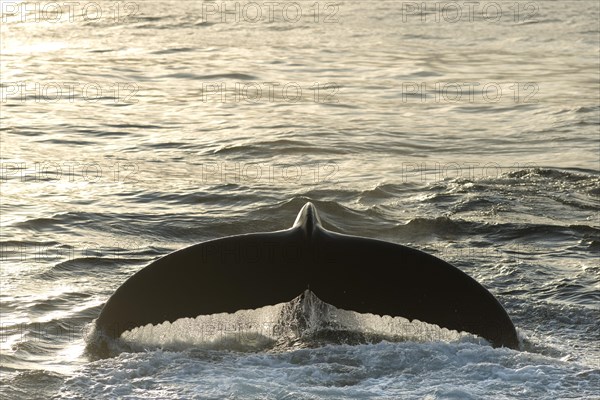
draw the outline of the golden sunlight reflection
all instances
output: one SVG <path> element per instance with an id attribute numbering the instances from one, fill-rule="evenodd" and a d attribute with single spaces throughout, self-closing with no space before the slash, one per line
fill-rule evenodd
<path id="1" fill-rule="evenodd" d="M 522 398 L 568 398 L 572 387 L 593 386 L 600 350 L 590 332 L 597 332 L 592 307 L 597 303 L 599 176 L 598 170 L 599 82 L 599 0 L 557 1 L 485 1 L 185 0 L 0 0 L 0 374 L 0 398 L 92 398 L 157 397 L 270 398 L 294 395 L 323 398 L 422 398 L 428 388 L 458 398 L 503 397 L 503 391 L 523 394 Z M 522 353 L 482 347 L 444 332 L 395 320 L 330 311 L 330 328 L 346 317 L 348 332 L 404 334 L 402 343 L 302 349 L 282 368 L 286 354 L 270 353 L 205 359 L 204 353 L 174 354 L 154 350 L 127 354 L 79 367 L 99 355 L 84 350 L 87 341 L 111 345 L 90 332 L 105 303 L 128 278 L 171 251 L 231 235 L 287 229 L 301 206 L 312 201 L 329 220 L 328 229 L 414 247 L 449 262 L 479 281 L 501 303 L 529 342 Z M 133 344 L 177 347 L 183 339 L 203 345 L 200 327 L 210 325 L 200 317 L 192 327 L 176 323 L 137 330 L 130 338 Z M 174 265 L 165 280 L 139 290 L 158 302 L 185 284 L 195 293 L 196 283 Z M 224 389 L 260 387 L 266 380 L 249 377 L 252 360 L 259 362 L 254 371 L 281 377 L 280 392 L 224 393 Z M 285 280 L 310 281 L 301 269 L 283 270 L 270 277 L 274 293 Z M 231 287 L 250 297 L 254 292 L 223 262 Z M 484 372 L 499 364 L 508 379 L 502 388 Z M 541 363 L 557 376 L 523 378 L 522 370 L 539 371 Z M 389 378 L 404 370 L 421 372 L 397 380 L 399 391 L 389 388 Z M 444 393 L 438 378 L 453 380 L 456 368 L 467 371 Z M 376 271 L 377 260 L 366 260 L 365 270 L 384 280 L 388 271 Z M 331 284 L 346 279 L 372 281 L 358 273 L 331 278 Z M 284 377 L 306 377 L 293 393 Z M 140 307 L 152 314 L 158 307 L 143 301 Z M 324 374 L 321 356 L 334 363 Z M 578 361 L 565 364 L 560 358 L 568 354 Z M 416 300 L 422 302 L 437 298 L 433 292 Z M 321 346 L 320 336 L 302 344 Z M 234 326 L 235 320 L 222 317 L 223 326 Z M 586 389 L 580 398 L 594 397 L 595 392 Z M 227 251 L 224 256 L 237 259 L 239 252 Z M 266 322 L 266 314 L 247 315 Z M 294 344 L 276 350 L 295 351 Z M 351 362 L 340 370 L 338 360 Z"/>

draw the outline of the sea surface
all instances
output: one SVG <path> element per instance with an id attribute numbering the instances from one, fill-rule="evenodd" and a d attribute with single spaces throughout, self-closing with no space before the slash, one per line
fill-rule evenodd
<path id="1" fill-rule="evenodd" d="M 127 1 L 100 1 L 74 3 L 1 1 L 0 102 L 1 166 L 0 399 L 600 399 L 600 199 L 600 3 L 593 1 L 404 2 L 400 1 Z M 188 245 L 229 235 L 289 228 L 305 202 L 313 201 L 330 230 L 408 245 L 444 259 L 478 280 L 503 304 L 518 330 L 521 349 L 494 348 L 479 338 L 432 328 L 406 328 L 404 321 L 371 315 L 353 315 L 355 323 L 332 335 L 327 329 L 327 315 L 347 313 L 315 300 L 298 305 L 298 299 L 258 310 L 142 328 L 123 336 L 108 358 L 94 352 L 93 322 L 109 297 L 127 278 L 158 257 Z M 266 335 L 240 330 L 238 317 L 257 326 L 268 323 L 290 328 Z M 364 272 L 395 280 L 402 272 L 373 260 Z M 298 331 L 298 314 L 281 312 L 299 306 L 309 322 Z M 303 271 L 285 271 L 290 280 Z"/>

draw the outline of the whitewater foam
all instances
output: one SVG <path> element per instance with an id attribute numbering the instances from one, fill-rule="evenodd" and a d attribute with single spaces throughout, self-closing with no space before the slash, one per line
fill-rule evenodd
<path id="1" fill-rule="evenodd" d="M 89 335 L 88 348 L 92 348 L 100 342 L 104 341 L 108 342 L 108 355 L 115 355 L 123 351 L 141 351 L 151 349 L 179 350 L 194 349 L 220 349 L 238 351 L 260 351 L 267 350 L 280 351 L 308 347 L 316 347 L 328 344 L 346 344 L 375 343 L 384 340 L 394 342 L 470 341 L 482 344 L 488 342 L 474 334 L 459 332 L 416 320 L 410 321 L 405 318 L 364 314 L 337 308 L 320 300 L 313 292 L 307 290 L 289 302 L 266 306 L 253 310 L 240 310 L 232 314 L 224 313 L 199 316 L 195 318 L 182 318 L 172 322 L 167 321 L 156 325 L 149 324 L 126 331 L 115 342 L 97 333 Z"/>

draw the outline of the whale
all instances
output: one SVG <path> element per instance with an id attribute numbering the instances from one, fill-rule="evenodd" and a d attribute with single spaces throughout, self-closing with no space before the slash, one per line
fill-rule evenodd
<path id="1" fill-rule="evenodd" d="M 474 279 L 456 267 L 436 257 L 413 248 L 377 239 L 347 235 L 325 229 L 314 205 L 309 202 L 302 207 L 291 228 L 272 232 L 243 234 L 210 240 L 175 251 L 156 260 L 129 277 L 108 299 L 95 322 L 96 330 L 111 338 L 119 338 L 123 332 L 142 326 L 219 313 L 231 313 L 245 309 L 254 309 L 290 301 L 308 289 L 323 301 L 338 308 L 357 312 L 418 320 L 452 330 L 471 333 L 486 339 L 492 346 L 518 349 L 519 343 L 515 327 L 505 309 L 491 293 Z"/>

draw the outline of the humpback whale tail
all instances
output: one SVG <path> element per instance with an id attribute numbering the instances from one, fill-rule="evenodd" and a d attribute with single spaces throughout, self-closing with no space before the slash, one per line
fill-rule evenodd
<path id="1" fill-rule="evenodd" d="M 291 228 L 275 232 L 238 235 L 204 242 L 171 253 L 155 261 L 132 276 L 109 298 L 96 321 L 96 329 L 115 339 L 125 331 L 139 326 L 190 317 L 255 308 L 290 301 L 308 288 L 323 301 L 339 308 L 365 313 L 403 317 L 439 325 L 444 328 L 476 334 L 488 340 L 493 346 L 518 347 L 516 330 L 509 316 L 493 295 L 472 278 L 455 267 L 433 256 L 411 248 L 383 241 L 334 233 L 323 228 L 315 207 L 309 202 L 301 210 Z"/>

